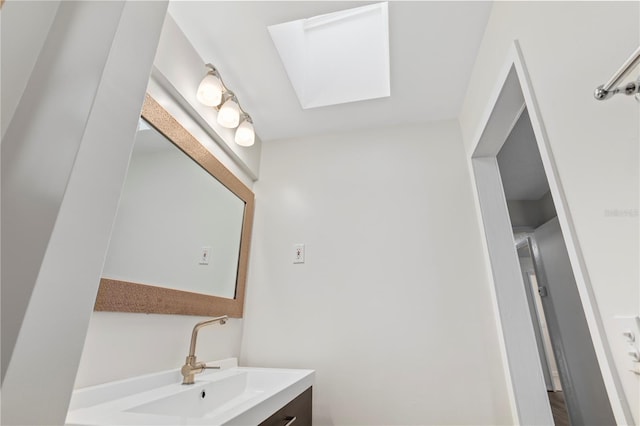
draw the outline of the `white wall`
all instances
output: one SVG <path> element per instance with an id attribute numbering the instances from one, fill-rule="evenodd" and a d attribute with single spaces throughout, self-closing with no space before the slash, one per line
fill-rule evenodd
<path id="1" fill-rule="evenodd" d="M 499 72 L 505 64 L 507 53 L 514 39 L 519 40 L 542 116 L 586 264 L 609 343 L 620 337 L 613 319 L 614 315 L 637 315 L 640 311 L 638 222 L 639 192 L 639 157 L 638 142 L 640 138 L 639 104 L 631 99 L 620 96 L 605 102 L 594 101 L 592 93 L 595 87 L 605 82 L 640 43 L 640 5 L 636 2 L 495 2 L 472 76 L 460 119 L 462 133 L 469 156 L 473 138 L 476 133 L 490 93 L 494 90 Z M 616 350 L 613 354 L 636 423 L 640 422 L 640 380 L 625 369 L 626 353 Z"/>
<path id="2" fill-rule="evenodd" d="M 541 199 L 533 201 L 531 200 L 507 200 L 507 203 L 511 224 L 514 229 L 517 228 L 532 229 L 546 222 L 556 216 L 555 207 L 550 192 L 547 192 Z"/>
<path id="3" fill-rule="evenodd" d="M 2 146 L 2 293 L 3 355 L 2 424 L 63 424 L 98 284 L 109 235 L 134 138 L 137 121 L 136 113 L 142 105 L 145 86 L 168 2 L 62 2 L 4 136 Z"/>
<path id="4" fill-rule="evenodd" d="M 249 365 L 313 368 L 317 371 L 314 393 L 314 417 L 317 424 L 355 425 L 406 424 L 512 424 L 493 316 L 490 293 L 463 146 L 457 124 L 451 121 L 271 142 L 263 147 L 260 181 L 256 185 L 256 214 L 241 361 Z M 306 264 L 292 264 L 292 244 L 306 243 Z"/>
<path id="5" fill-rule="evenodd" d="M 2 24 L 0 32 L 1 40 L 1 119 L 2 142 L 6 141 L 4 135 L 17 108 L 55 17 L 58 10 L 59 2 L 13 2 L 4 6 L 0 11 Z M 2 334 L 3 338 L 1 375 L 3 379 L 17 335 L 23 312 L 31 286 L 16 286 L 10 289 L 6 284 L 3 288 L 3 301 Z M 3 172 L 3 179 L 6 179 L 7 173 L 6 168 Z M 2 153 L 5 157 L 10 155 L 6 151 Z M 7 270 L 2 277 L 6 277 Z M 44 222 L 39 218 L 39 223 Z M 33 251 L 33 246 L 28 249 Z M 11 252 L 6 253 L 11 257 Z M 36 29 L 30 30 L 32 26 Z"/>
<path id="6" fill-rule="evenodd" d="M 60 3 L 60 1 L 38 1 L 6 2 L 0 11 L 2 18 L 2 28 L 0 32 L 2 57 L 0 82 L 2 95 L 1 100 L 1 132 L 3 136 L 14 114 L 32 71 L 43 46 Z"/>

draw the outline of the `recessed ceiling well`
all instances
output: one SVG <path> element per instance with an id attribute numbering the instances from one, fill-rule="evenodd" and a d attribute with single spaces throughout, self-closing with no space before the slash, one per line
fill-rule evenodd
<path id="1" fill-rule="evenodd" d="M 246 109 L 251 112 L 256 132 L 265 143 L 275 139 L 294 138 L 328 133 L 353 131 L 370 128 L 451 119 L 458 117 L 491 8 L 491 2 L 475 1 L 401 1 L 388 3 L 390 96 L 317 108 L 303 109 L 269 33 L 269 26 L 379 3 L 328 1 L 171 1 L 169 8 L 170 13 L 205 62 L 214 63 Z"/>
<path id="2" fill-rule="evenodd" d="M 303 109 L 385 97 L 390 95 L 388 17 L 388 2 L 379 3 L 274 25 L 267 27 Z"/>

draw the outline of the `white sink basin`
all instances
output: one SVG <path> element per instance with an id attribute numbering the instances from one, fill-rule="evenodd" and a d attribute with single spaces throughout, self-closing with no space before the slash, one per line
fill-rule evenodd
<path id="1" fill-rule="evenodd" d="M 214 370 L 197 376 L 194 385 L 180 385 L 181 376 L 178 371 L 165 372 L 75 391 L 67 418 L 66 425 L 256 425 L 267 418 L 313 384 L 313 370 L 306 370 L 233 367 L 218 371 Z"/>
<path id="2" fill-rule="evenodd" d="M 200 381 L 196 384 L 187 386 L 181 386 L 177 389 L 171 385 L 169 390 L 172 394 L 132 408 L 128 412 L 142 413 L 181 417 L 191 417 L 196 418 L 213 417 L 229 406 L 238 404 L 264 392 L 263 389 L 248 387 L 247 378 L 249 372 L 236 369 L 219 373 L 225 377 L 217 377 L 217 380 L 207 381 Z M 251 375 L 261 374 L 254 371 Z"/>

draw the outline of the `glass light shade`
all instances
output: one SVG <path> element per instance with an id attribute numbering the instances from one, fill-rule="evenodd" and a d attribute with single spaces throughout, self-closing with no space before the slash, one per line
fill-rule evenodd
<path id="1" fill-rule="evenodd" d="M 235 141 L 238 145 L 246 147 L 253 146 L 255 139 L 255 133 L 253 125 L 250 121 L 244 120 L 239 126 L 236 130 L 235 137 Z"/>
<path id="2" fill-rule="evenodd" d="M 219 78 L 209 72 L 202 80 L 197 91 L 197 98 L 199 102 L 207 106 L 214 107 L 218 106 L 222 100 L 222 95 L 223 91 L 222 84 Z"/>
<path id="3" fill-rule="evenodd" d="M 240 118 L 240 109 L 237 103 L 232 99 L 228 99 L 222 106 L 218 112 L 217 121 L 220 125 L 229 128 L 234 128 L 238 126 Z"/>

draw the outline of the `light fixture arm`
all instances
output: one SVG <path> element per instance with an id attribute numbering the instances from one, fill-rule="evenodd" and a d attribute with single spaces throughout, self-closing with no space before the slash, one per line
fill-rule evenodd
<path id="1" fill-rule="evenodd" d="M 608 99 L 614 95 L 620 93 L 630 96 L 636 94 L 640 94 L 640 79 L 634 82 L 630 82 L 624 86 L 620 86 L 610 90 L 605 90 L 603 85 L 599 86 L 595 91 L 594 96 L 597 100 L 604 100 Z"/>
<path id="2" fill-rule="evenodd" d="M 220 81 L 222 86 L 224 101 L 217 107 L 218 111 L 220 107 L 226 100 L 231 99 L 237 103 L 240 109 L 241 114 L 247 116 L 248 115 L 233 92 L 229 90 L 227 86 L 224 82 L 219 72 L 212 63 L 208 63 L 204 65 L 208 69 L 208 73 L 210 73 L 217 77 Z"/>
<path id="3" fill-rule="evenodd" d="M 220 74 L 213 64 L 209 63 L 208 63 L 204 66 L 208 69 L 207 73 L 213 75 L 219 79 L 222 84 L 223 90 L 228 90 L 224 84 L 224 83 Z"/>
<path id="4" fill-rule="evenodd" d="M 218 111 L 224 103 L 229 100 L 233 100 L 235 102 L 239 105 L 237 98 L 233 92 L 224 87 L 224 89 L 222 95 L 222 101 L 219 106 L 215 107 Z"/>

